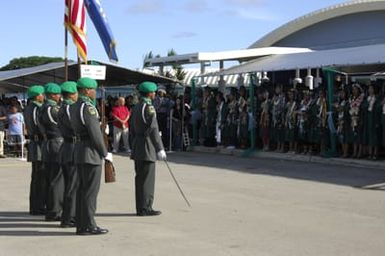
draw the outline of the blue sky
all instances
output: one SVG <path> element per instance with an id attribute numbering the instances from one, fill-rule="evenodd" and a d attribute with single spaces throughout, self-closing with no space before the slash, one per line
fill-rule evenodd
<path id="1" fill-rule="evenodd" d="M 219 51 L 241 49 L 246 48 L 258 39 L 274 29 L 297 17 L 328 6 L 344 2 L 335 0 L 228 0 L 101 0 L 113 33 L 118 43 L 117 49 L 119 60 L 119 64 L 131 68 L 141 68 L 144 55 L 150 51 L 165 56 L 168 50 L 172 48 L 179 54 L 203 51 Z M 41 0 L 37 2 L 28 0 L 15 0 L 11 1 L 3 1 L 0 13 L 0 24 L 2 24 L 2 37 L 0 41 L 0 66 L 7 64 L 11 58 L 35 55 L 44 56 L 57 56 L 62 57 L 64 53 L 64 28 L 63 24 L 64 8 L 64 0 Z M 109 61 L 91 21 L 88 18 L 88 58 L 103 61 Z M 75 48 L 71 40 L 69 58 L 76 59 Z"/>

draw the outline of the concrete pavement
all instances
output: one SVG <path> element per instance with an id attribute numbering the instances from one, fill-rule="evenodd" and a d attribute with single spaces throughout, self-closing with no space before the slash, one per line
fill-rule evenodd
<path id="1" fill-rule="evenodd" d="M 385 170 L 337 166 L 269 159 L 243 158 L 229 155 L 190 153 L 169 154 L 170 165 L 181 184 L 192 205 L 192 210 L 187 207 L 173 183 L 164 163 L 158 161 L 157 170 L 156 195 L 154 208 L 162 210 L 163 214 L 157 217 L 136 217 L 134 210 L 133 162 L 124 156 L 115 156 L 115 163 L 118 174 L 116 184 L 102 184 L 99 196 L 97 221 L 98 225 L 110 229 L 110 234 L 103 236 L 84 237 L 74 236 L 74 229 L 60 229 L 56 223 L 43 222 L 41 218 L 27 215 L 30 168 L 28 163 L 10 159 L 0 159 L 0 256 L 19 255 L 154 255 L 295 255 L 382 255 L 385 250 L 385 198 L 384 194 Z"/>

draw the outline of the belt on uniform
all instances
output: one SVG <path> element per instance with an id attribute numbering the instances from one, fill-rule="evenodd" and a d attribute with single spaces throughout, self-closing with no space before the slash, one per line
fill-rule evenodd
<path id="1" fill-rule="evenodd" d="M 75 138 L 76 142 L 87 141 L 91 140 L 90 139 L 90 138 L 91 137 L 87 136 L 76 135 Z"/>
<path id="2" fill-rule="evenodd" d="M 72 144 L 77 142 L 77 137 L 75 136 L 71 137 L 64 137 L 64 142 L 69 143 L 71 143 Z"/>
<path id="3" fill-rule="evenodd" d="M 59 136 L 55 135 L 57 136 L 53 135 L 46 135 L 46 139 L 48 140 L 59 139 L 63 137 L 61 136 Z"/>
<path id="4" fill-rule="evenodd" d="M 30 140 L 34 141 L 35 142 L 39 142 L 44 140 L 44 137 L 41 135 L 34 135 L 32 136 L 31 136 Z"/>

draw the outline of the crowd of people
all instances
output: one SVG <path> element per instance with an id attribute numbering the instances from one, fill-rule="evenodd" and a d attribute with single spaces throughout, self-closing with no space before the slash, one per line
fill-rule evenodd
<path id="1" fill-rule="evenodd" d="M 250 147 L 251 142 L 250 137 L 253 128 L 255 133 L 255 143 L 260 150 L 285 153 L 312 154 L 326 155 L 331 151 L 333 135 L 336 141 L 338 155 L 342 157 L 377 159 L 385 146 L 385 101 L 381 87 L 375 83 L 364 85 L 354 83 L 347 85 L 341 85 L 334 89 L 332 103 L 326 96 L 327 91 L 322 86 L 313 91 L 306 89 L 289 89 L 280 85 L 259 86 L 255 93 L 254 109 L 252 108 L 248 90 L 242 85 L 238 89 L 232 88 L 225 94 L 221 92 L 208 88 L 203 89 L 203 93 L 197 93 L 196 107 L 192 114 L 194 121 L 198 136 L 196 143 L 208 146 L 220 146 L 245 149 Z"/>
<path id="2" fill-rule="evenodd" d="M 318 155 L 326 156 L 331 151 L 333 138 L 336 142 L 336 151 L 333 155 L 345 158 L 366 158 L 374 160 L 378 159 L 385 146 L 385 102 L 381 86 L 375 83 L 365 84 L 352 83 L 347 85 L 340 84 L 333 89 L 333 100 L 329 102 L 326 89 L 322 86 L 311 91 L 304 87 L 295 89 L 279 85 L 263 85 L 256 88 L 252 109 L 248 87 L 242 86 L 235 88 L 228 88 L 224 91 L 208 87 L 196 89 L 194 98 L 190 87 L 186 89 L 184 95 L 176 95 L 162 87 L 158 90 L 154 103 L 163 142 L 166 149 L 179 150 L 185 150 L 192 141 L 196 145 L 212 147 L 220 146 L 231 149 L 248 149 L 251 145 L 251 133 L 254 128 L 256 149 L 284 153 Z M 124 98 L 107 97 L 106 105 L 106 117 L 109 121 L 110 127 L 114 132 L 110 134 L 111 144 L 114 152 L 123 151 L 130 152 L 129 118 L 131 110 L 137 101 L 135 94 Z"/>

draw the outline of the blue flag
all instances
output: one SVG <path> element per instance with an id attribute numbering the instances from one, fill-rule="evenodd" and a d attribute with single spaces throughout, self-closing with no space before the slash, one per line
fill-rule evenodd
<path id="1" fill-rule="evenodd" d="M 118 60 L 115 47 L 116 46 L 116 42 L 113 36 L 110 28 L 108 24 L 106 16 L 102 7 L 101 6 L 100 0 L 85 0 L 86 8 L 91 19 L 100 37 L 106 52 L 110 60 L 117 62 Z"/>

